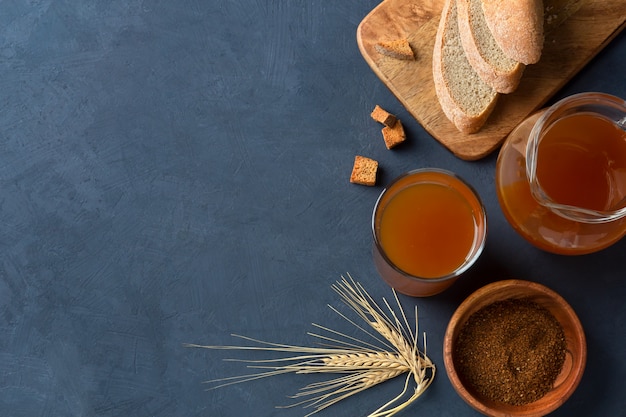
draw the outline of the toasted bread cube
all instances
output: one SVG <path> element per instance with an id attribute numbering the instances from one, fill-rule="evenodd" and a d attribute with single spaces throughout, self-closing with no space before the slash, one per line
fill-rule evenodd
<path id="1" fill-rule="evenodd" d="M 388 41 L 381 41 L 375 44 L 375 48 L 378 53 L 397 59 L 404 60 L 414 60 L 415 56 L 413 51 L 407 39 L 406 38 L 397 39 Z"/>
<path id="2" fill-rule="evenodd" d="M 387 149 L 391 149 L 396 146 L 405 141 L 406 137 L 401 121 L 397 120 L 393 127 L 386 126 L 382 128 L 382 133 L 385 144 Z"/>
<path id="3" fill-rule="evenodd" d="M 374 186 L 376 182 L 377 173 L 378 167 L 378 162 L 372 159 L 358 155 L 356 155 L 355 158 L 353 168 L 350 179 L 351 184 L 352 183 L 369 186 Z"/>
<path id="4" fill-rule="evenodd" d="M 387 126 L 391 127 L 395 124 L 397 119 L 396 116 L 388 112 L 382 108 L 377 104 L 372 112 L 371 116 L 374 120 Z"/>

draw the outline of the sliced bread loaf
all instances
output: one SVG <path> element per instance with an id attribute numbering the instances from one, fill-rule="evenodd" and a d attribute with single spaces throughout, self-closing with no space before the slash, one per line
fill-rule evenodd
<path id="1" fill-rule="evenodd" d="M 525 68 L 525 65 L 507 56 L 498 45 L 487 25 L 484 17 L 481 0 L 457 0 L 458 23 L 461 42 L 470 64 L 482 79 L 499 93 L 511 93 L 517 88 Z"/>
<path id="2" fill-rule="evenodd" d="M 544 39 L 544 9 L 542 0 L 481 0 L 486 23 L 499 46 L 507 56 L 526 65 L 533 64 L 539 61 L 543 47 Z"/>
<path id="3" fill-rule="evenodd" d="M 444 113 L 462 133 L 474 133 L 481 128 L 494 108 L 499 94 L 491 87 L 483 81 L 470 64 L 461 43 L 458 27 L 456 0 L 446 0 L 443 9 L 435 40 L 435 45 L 433 53 L 433 76 L 436 93 Z"/>

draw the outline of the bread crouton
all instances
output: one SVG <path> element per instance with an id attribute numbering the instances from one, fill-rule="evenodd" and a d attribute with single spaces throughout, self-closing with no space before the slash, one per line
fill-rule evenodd
<path id="1" fill-rule="evenodd" d="M 351 176 L 349 181 L 352 183 L 369 186 L 373 186 L 376 184 L 376 180 L 378 168 L 378 162 L 374 160 L 360 155 L 356 155 L 355 158 Z"/>
<path id="2" fill-rule="evenodd" d="M 377 104 L 371 114 L 372 119 L 386 126 L 393 127 L 397 120 L 396 116 L 390 113 L 382 108 Z"/>
<path id="3" fill-rule="evenodd" d="M 380 41 L 375 44 L 375 48 L 378 53 L 397 59 L 404 60 L 414 60 L 415 56 L 413 51 L 407 39 L 405 38 L 398 39 L 389 41 Z"/>
<path id="4" fill-rule="evenodd" d="M 396 146 L 405 141 L 406 137 L 401 121 L 397 120 L 395 124 L 391 127 L 387 126 L 383 127 L 382 132 L 383 138 L 387 149 L 391 149 Z"/>

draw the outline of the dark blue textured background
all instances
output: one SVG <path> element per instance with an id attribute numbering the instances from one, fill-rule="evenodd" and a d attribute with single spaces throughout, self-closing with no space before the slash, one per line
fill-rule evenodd
<path id="1" fill-rule="evenodd" d="M 491 281 L 513 277 L 538 281 L 560 292 L 576 310 L 588 335 L 589 365 L 578 390 L 554 416 L 624 416 L 626 368 L 626 240 L 598 254 L 574 258 L 560 257 L 536 250 L 514 233 L 501 214 L 493 185 L 496 154 L 476 162 L 462 162 L 431 138 L 379 81 L 360 56 L 355 39 L 356 27 L 377 1 L 296 1 L 4 0 L 0 2 L 0 416 L 301 416 L 301 408 L 278 410 L 273 406 L 290 403 L 286 397 L 313 380 L 306 376 L 288 375 L 205 393 L 202 381 L 246 372 L 241 364 L 221 361 L 231 353 L 183 348 L 183 343 L 234 344 L 231 332 L 276 342 L 310 345 L 315 342 L 306 334 L 312 321 L 347 332 L 352 328 L 326 306 L 340 304 L 329 286 L 347 271 L 364 284 L 376 300 L 392 294 L 377 277 L 370 258 L 370 214 L 377 195 L 390 179 L 409 169 L 434 165 L 455 171 L 477 188 L 487 207 L 490 229 L 486 250 L 474 270 L 447 292 L 429 299 L 402 298 L 408 312 L 419 304 L 421 330 L 428 332 L 428 352 L 439 367 L 434 385 L 405 415 L 477 416 L 455 393 L 446 377 L 440 352 L 446 324 L 457 305 L 474 290 Z M 581 91 L 597 90 L 626 97 L 626 34 L 620 35 L 554 98 Z M 320 415 L 361 416 L 371 412 L 401 389 L 399 381 L 370 390 Z M 410 140 L 392 152 L 384 149 L 379 127 L 368 115 L 376 103 L 399 115 Z M 347 182 L 356 153 L 380 160 L 379 186 L 370 189 Z"/>

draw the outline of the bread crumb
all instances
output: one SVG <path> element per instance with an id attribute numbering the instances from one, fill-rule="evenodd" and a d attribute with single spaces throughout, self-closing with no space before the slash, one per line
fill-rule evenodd
<path id="1" fill-rule="evenodd" d="M 398 39 L 389 41 L 380 41 L 375 44 L 375 48 L 378 53 L 397 59 L 404 60 L 415 60 L 415 55 L 407 39 L 405 38 Z"/>
<path id="2" fill-rule="evenodd" d="M 373 186 L 376 184 L 376 180 L 378 168 L 378 161 L 356 154 L 350 180 L 350 182 L 353 183 L 368 186 Z"/>
<path id="3" fill-rule="evenodd" d="M 386 126 L 393 127 L 397 120 L 396 116 L 388 112 L 382 108 L 377 104 L 371 114 L 372 119 L 376 121 L 385 125 Z"/>
<path id="4" fill-rule="evenodd" d="M 401 121 L 397 120 L 393 127 L 385 126 L 382 130 L 383 138 L 387 149 L 391 149 L 396 146 L 405 141 L 406 137 Z"/>

